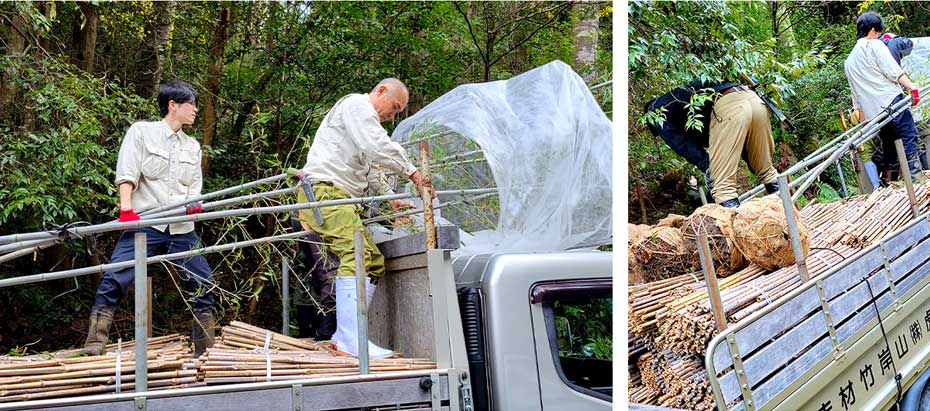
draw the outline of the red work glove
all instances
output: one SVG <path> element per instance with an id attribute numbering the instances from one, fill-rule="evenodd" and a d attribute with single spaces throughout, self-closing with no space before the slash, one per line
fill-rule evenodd
<path id="1" fill-rule="evenodd" d="M 128 222 L 137 221 L 141 218 L 135 213 L 133 209 L 129 209 L 125 210 L 121 209 L 119 211 L 119 222 L 123 223 L 124 222 Z"/>
<path id="2" fill-rule="evenodd" d="M 198 214 L 203 212 L 202 202 L 195 202 L 187 205 L 186 212 L 187 215 Z"/>
<path id="3" fill-rule="evenodd" d="M 913 100 L 913 105 L 916 106 L 920 100 L 919 91 L 918 89 L 912 89 L 910 90 Z"/>

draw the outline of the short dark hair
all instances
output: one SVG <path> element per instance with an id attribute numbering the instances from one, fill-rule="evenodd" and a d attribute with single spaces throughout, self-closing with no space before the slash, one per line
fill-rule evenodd
<path id="1" fill-rule="evenodd" d="M 880 33 L 884 31 L 884 27 L 880 16 L 876 13 L 872 11 L 866 11 L 859 16 L 856 21 L 857 29 L 857 40 L 866 37 L 873 28 Z"/>
<path id="2" fill-rule="evenodd" d="M 176 80 L 172 80 L 160 86 L 158 91 L 157 100 L 160 112 L 163 117 L 168 114 L 168 109 L 169 101 L 174 101 L 178 104 L 189 103 L 195 104 L 199 95 L 195 89 L 189 84 L 185 82 Z"/>

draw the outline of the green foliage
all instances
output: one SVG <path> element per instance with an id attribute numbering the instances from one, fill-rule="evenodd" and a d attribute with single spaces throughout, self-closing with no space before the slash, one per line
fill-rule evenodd
<path id="1" fill-rule="evenodd" d="M 33 103 L 30 113 L 21 112 L 29 127 L 16 127 L 10 120 L 0 122 L 5 137 L 0 143 L 0 224 L 4 233 L 40 230 L 44 224 L 74 221 L 100 221 L 113 217 L 116 207 L 113 168 L 119 142 L 128 125 L 140 118 L 154 118 L 150 103 L 103 79 L 90 76 L 65 63 L 52 60 L 16 59 L 0 55 L 0 64 L 18 70 L 22 75 L 14 79 L 17 87 L 23 91 L 24 99 Z"/>
<path id="2" fill-rule="evenodd" d="M 231 13 L 219 91 L 215 95 L 218 122 L 215 140 L 202 148 L 212 163 L 203 188 L 208 192 L 277 174 L 289 167 L 301 168 L 317 126 L 334 102 L 347 93 L 366 93 L 382 78 L 392 76 L 405 81 L 411 94 L 408 110 L 384 126 L 390 131 L 396 123 L 458 85 L 483 80 L 485 73 L 464 17 L 451 2 L 175 2 L 167 45 L 153 53 L 149 48 L 163 2 L 94 2 L 99 16 L 94 70 L 90 74 L 79 69 L 81 31 L 87 21 L 77 2 L 0 2 L 0 37 L 0 86 L 0 116 L 0 234 L 41 230 L 45 225 L 79 221 L 98 223 L 114 220 L 117 202 L 114 170 L 121 140 L 132 122 L 160 118 L 152 97 L 133 94 L 162 60 L 161 80 L 179 79 L 192 83 L 203 95 L 220 8 L 228 7 Z M 32 349 L 56 349 L 65 344 L 79 345 L 86 330 L 86 318 L 99 278 L 87 275 L 75 281 L 63 280 L 0 290 L 0 299 L 16 302 L 0 307 L 0 318 L 11 319 L 0 326 L 0 350 L 6 351 L 45 335 Z M 508 78 L 555 59 L 572 62 L 571 21 L 567 13 L 528 15 L 534 11 L 571 8 L 568 3 L 460 3 L 466 10 L 500 9 L 508 13 L 479 16 L 470 21 L 478 31 L 497 26 L 515 30 L 496 33 L 495 57 L 505 56 L 490 66 L 492 79 Z M 239 318 L 276 330 L 280 321 L 280 261 L 295 245 L 291 242 L 209 255 L 224 320 Z M 109 232 L 86 242 L 72 241 L 5 264 L 3 278 L 105 263 L 118 234 Z M 286 215 L 216 220 L 197 225 L 205 245 L 241 241 L 285 232 Z M 186 332 L 185 292 L 165 266 L 153 267 L 156 292 L 154 321 L 157 333 Z M 595 83 L 612 79 L 612 9 L 606 4 L 601 11 Z M 477 227 L 496 219 L 497 197 L 481 199 L 462 212 Z M 131 336 L 129 303 L 125 299 L 115 327 L 117 335 Z M 465 184 L 474 180 L 457 165 L 450 165 L 448 184 Z M 594 94 L 607 113 L 612 102 L 609 86 Z M 245 207 L 293 203 L 296 199 L 285 197 L 241 205 Z M 184 131 L 200 140 L 203 125 L 200 120 Z M 290 183 L 261 187 L 262 191 L 286 187 Z M 23 50 L 12 49 L 15 39 L 23 40 Z M 21 17 L 23 25 L 17 32 L 12 23 Z M 507 49 L 534 34 L 508 54 Z"/>
<path id="3" fill-rule="evenodd" d="M 565 357 L 589 357 L 612 360 L 612 298 L 592 298 L 589 302 L 581 303 L 577 302 L 559 301 L 553 302 L 553 314 L 556 321 L 557 334 L 559 338 L 559 355 Z"/>

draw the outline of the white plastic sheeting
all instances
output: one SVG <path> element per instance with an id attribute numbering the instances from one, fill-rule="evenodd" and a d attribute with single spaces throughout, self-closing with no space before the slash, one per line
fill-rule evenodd
<path id="1" fill-rule="evenodd" d="M 930 84 L 930 37 L 920 37 L 918 38 L 910 38 L 913 42 L 914 46 L 910 54 L 901 59 L 901 64 L 908 74 L 909 78 L 919 87 Z M 919 121 L 927 116 L 926 110 L 916 109 L 912 109 L 916 121 Z M 928 96 L 921 96 L 921 99 L 928 98 Z"/>
<path id="2" fill-rule="evenodd" d="M 611 171 L 612 159 L 612 123 L 601 110 L 582 79 L 566 63 L 555 61 L 504 81 L 462 85 L 445 94 L 397 126 L 392 138 L 401 142 L 418 138 L 426 130 L 453 132 L 476 143 L 483 151 L 499 191 L 500 211 L 496 229 L 476 233 L 464 240 L 460 254 L 518 251 L 555 251 L 610 243 L 612 238 L 611 217 L 612 191 Z M 411 150 L 411 158 L 417 158 L 415 145 Z"/>

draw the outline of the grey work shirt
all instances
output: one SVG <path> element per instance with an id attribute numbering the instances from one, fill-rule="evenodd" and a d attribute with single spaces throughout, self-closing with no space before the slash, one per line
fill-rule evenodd
<path id="1" fill-rule="evenodd" d="M 867 39 L 863 38 L 858 40 L 844 64 L 846 76 L 850 86 L 853 108 L 862 110 L 865 120 L 870 120 L 880 114 L 884 108 L 890 105 L 896 96 L 902 93 L 898 80 L 904 71 L 895 61 L 887 46 L 878 39 Z"/>
<path id="2" fill-rule="evenodd" d="M 199 142 L 188 136 L 181 130 L 175 133 L 166 121 L 136 122 L 129 128 L 121 145 L 116 170 L 116 185 L 126 182 L 132 183 L 134 187 L 131 199 L 133 209 L 138 213 L 157 207 L 176 203 L 200 195 L 202 187 L 201 158 L 202 154 Z M 194 230 L 194 222 L 170 224 L 170 234 L 184 234 Z M 161 225 L 152 227 L 164 233 L 168 225 Z"/>
<path id="3" fill-rule="evenodd" d="M 384 184 L 377 168 L 405 176 L 413 174 L 416 170 L 415 166 L 411 163 L 401 145 L 391 140 L 379 120 L 378 115 L 367 94 L 351 94 L 338 101 L 326 115 L 316 133 L 307 157 L 307 162 L 302 171 L 310 178 L 317 181 L 328 181 L 341 188 L 353 197 L 362 197 L 367 190 L 384 193 L 389 191 Z"/>

